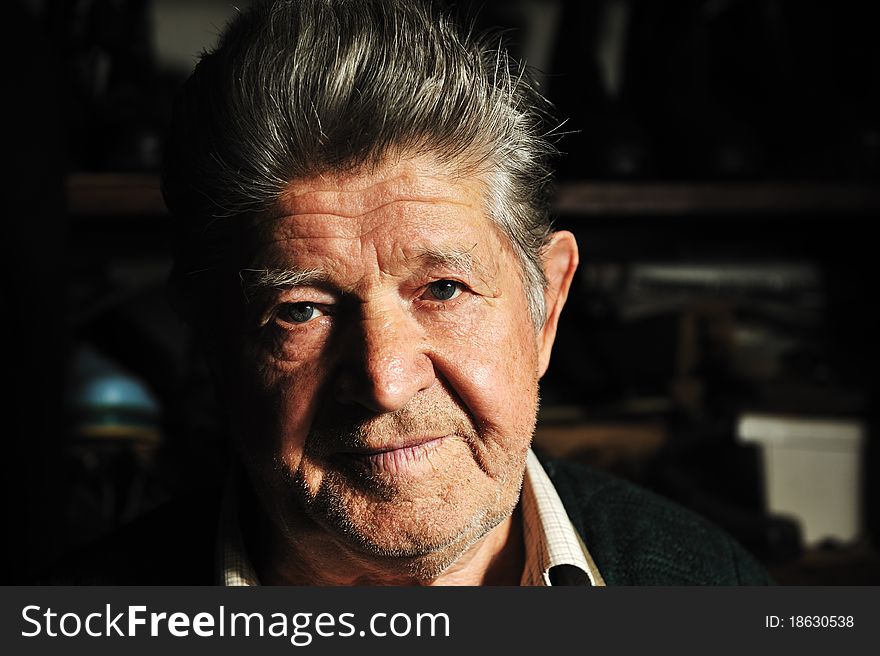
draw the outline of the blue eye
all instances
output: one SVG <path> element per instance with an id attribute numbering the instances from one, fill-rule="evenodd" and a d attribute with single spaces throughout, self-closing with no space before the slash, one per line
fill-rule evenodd
<path id="1" fill-rule="evenodd" d="M 452 299 L 461 293 L 461 288 L 459 283 L 449 280 L 439 280 L 433 282 L 428 285 L 428 290 L 435 299 L 441 301 L 447 301 Z"/>
<path id="2" fill-rule="evenodd" d="M 306 323 L 322 313 L 311 303 L 299 302 L 301 303 L 288 303 L 281 306 L 277 313 L 278 318 L 283 321 L 290 323 Z"/>

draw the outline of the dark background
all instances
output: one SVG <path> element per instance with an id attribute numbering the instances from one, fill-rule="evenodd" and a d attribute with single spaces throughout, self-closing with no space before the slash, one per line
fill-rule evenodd
<path id="1" fill-rule="evenodd" d="M 873 231 L 869 228 L 880 207 L 880 51 L 866 3 L 781 0 L 523 0 L 456 4 L 464 22 L 503 27 L 512 50 L 527 60 L 563 123 L 555 215 L 558 227 L 576 232 L 583 262 L 562 321 L 550 371 L 541 385 L 544 403 L 535 448 L 610 470 L 691 507 L 730 531 L 767 565 L 780 583 L 879 584 L 878 532 Z M 3 469 L 5 584 L 26 581 L 29 573 L 178 494 L 216 481 L 223 476 L 225 429 L 201 359 L 185 327 L 166 303 L 164 280 L 170 268 L 169 221 L 159 196 L 157 170 L 172 96 L 200 50 L 212 44 L 232 6 L 213 0 L 74 0 L 63 2 L 12 2 L 3 23 L 8 83 L 6 94 L 9 185 L 4 253 L 9 272 L 6 349 L 8 356 Z M 750 412 L 801 419 L 832 418 L 866 426 L 858 491 L 860 531 L 849 539 L 806 540 L 799 517 L 768 510 L 762 451 L 738 438 L 739 420 Z"/>

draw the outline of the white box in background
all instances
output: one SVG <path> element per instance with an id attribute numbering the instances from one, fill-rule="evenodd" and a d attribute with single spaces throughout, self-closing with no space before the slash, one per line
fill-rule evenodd
<path id="1" fill-rule="evenodd" d="M 737 434 L 740 441 L 760 444 L 763 452 L 766 499 L 770 513 L 796 516 L 801 522 L 805 545 L 810 546 L 828 538 L 843 542 L 855 541 L 861 535 L 861 467 L 865 430 L 864 424 L 860 420 L 814 418 L 759 414 L 744 414 L 738 421 Z"/>

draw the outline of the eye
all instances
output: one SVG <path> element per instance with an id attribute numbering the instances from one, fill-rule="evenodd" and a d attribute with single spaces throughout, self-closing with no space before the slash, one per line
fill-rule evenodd
<path id="1" fill-rule="evenodd" d="M 286 303 L 280 306 L 276 313 L 277 318 L 283 322 L 295 324 L 300 324 L 305 323 L 317 317 L 325 315 L 325 313 L 312 303 L 302 302 L 297 303 Z"/>
<path id="2" fill-rule="evenodd" d="M 428 285 L 427 289 L 429 293 L 435 300 L 442 301 L 447 301 L 453 299 L 462 292 L 460 283 L 450 280 L 439 280 L 433 282 Z"/>

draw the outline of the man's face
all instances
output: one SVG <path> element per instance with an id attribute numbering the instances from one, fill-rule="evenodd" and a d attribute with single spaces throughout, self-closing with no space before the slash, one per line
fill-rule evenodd
<path id="1" fill-rule="evenodd" d="M 292 182 L 272 218 L 257 220 L 251 229 L 247 270 L 242 274 L 247 294 L 247 327 L 226 389 L 240 406 L 235 417 L 238 446 L 255 489 L 277 527 L 292 539 L 315 534 L 362 554 L 407 557 L 447 553 L 451 559 L 509 515 L 517 500 L 536 415 L 539 372 L 538 344 L 515 255 L 485 213 L 478 182 L 442 174 L 425 159 L 409 159 L 366 173 L 316 177 Z"/>

